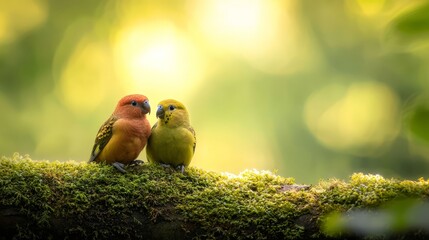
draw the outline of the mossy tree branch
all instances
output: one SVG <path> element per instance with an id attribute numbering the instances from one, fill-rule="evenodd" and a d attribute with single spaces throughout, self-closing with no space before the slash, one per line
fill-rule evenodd
<path id="1" fill-rule="evenodd" d="M 419 198 L 426 199 L 429 195 L 429 180 L 409 181 L 389 180 L 373 175 L 354 174 L 348 182 L 337 180 L 324 181 L 315 186 L 296 185 L 293 179 L 282 177 L 266 171 L 246 171 L 238 176 L 205 171 L 190 167 L 184 174 L 153 165 L 128 167 L 128 174 L 121 174 L 111 167 L 106 165 L 71 162 L 59 162 L 37 161 L 16 154 L 11 158 L 3 157 L 0 161 L 0 230 L 3 238 L 88 238 L 103 239 L 117 237 L 128 239 L 142 238 L 155 239 L 187 239 L 191 238 L 242 239 L 314 239 L 333 238 L 339 236 L 328 236 L 320 228 L 327 214 L 333 211 L 345 212 L 351 209 L 373 209 L 391 200 L 402 198 Z"/>

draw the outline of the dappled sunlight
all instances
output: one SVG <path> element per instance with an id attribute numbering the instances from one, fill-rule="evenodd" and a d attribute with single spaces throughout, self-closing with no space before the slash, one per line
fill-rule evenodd
<path id="1" fill-rule="evenodd" d="M 272 12 L 267 7 L 266 1 L 258 0 L 244 1 L 246 0 L 234 0 L 230 1 L 224 0 L 214 1 L 195 1 L 191 3 L 195 22 L 206 37 L 210 41 L 214 44 L 221 47 L 228 47 L 232 49 L 237 48 L 244 48 L 247 50 L 251 47 L 255 47 L 262 39 L 261 32 L 266 25 L 267 21 L 271 20 L 269 16 Z"/>
<path id="2" fill-rule="evenodd" d="M 117 31 L 114 45 L 114 49 L 118 78 L 122 80 L 124 89 L 145 92 L 149 93 L 157 99 L 162 101 L 162 96 L 172 96 L 182 99 L 189 95 L 201 77 L 202 72 L 204 68 L 202 61 L 198 56 L 197 50 L 193 47 L 189 40 L 176 29 L 172 23 L 165 21 L 156 21 L 152 22 L 148 21 L 140 22 L 138 21 L 133 24 L 127 25 Z"/>
<path id="3" fill-rule="evenodd" d="M 298 32 L 295 25 L 294 3 L 290 2 L 255 0 L 248 1 L 242 0 L 222 0 L 198 1 L 191 1 L 190 8 L 190 25 L 194 26 L 202 36 L 201 41 L 208 42 L 210 47 L 215 49 L 216 53 L 220 54 L 224 54 L 228 52 L 236 54 L 244 58 L 256 68 L 269 73 L 282 74 L 290 72 L 298 67 L 297 60 L 303 61 L 306 56 L 306 49 L 297 49 L 298 45 L 302 43 L 300 37 L 303 32 Z"/>
<path id="4" fill-rule="evenodd" d="M 379 153 L 383 146 L 389 143 L 397 136 L 399 129 L 399 100 L 395 93 L 388 87 L 384 84 L 370 81 L 366 82 L 355 82 L 346 88 L 340 85 L 328 86 L 312 94 L 308 99 L 305 110 L 305 120 L 310 130 L 321 143 L 333 149 L 351 151 L 359 155 L 365 155 L 373 153 Z"/>

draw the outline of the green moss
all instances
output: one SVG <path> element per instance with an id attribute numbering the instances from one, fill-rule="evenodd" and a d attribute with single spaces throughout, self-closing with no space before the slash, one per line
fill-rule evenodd
<path id="1" fill-rule="evenodd" d="M 316 186 L 309 188 L 294 187 L 294 179 L 282 177 L 267 171 L 246 171 L 238 175 L 225 174 L 207 171 L 192 167 L 188 168 L 184 174 L 155 165 L 146 164 L 127 168 L 128 174 L 121 174 L 111 166 L 72 161 L 64 162 L 35 161 L 26 156 L 15 154 L 12 158 L 2 157 L 0 161 L 0 207 L 18 209 L 19 213 L 31 220 L 30 224 L 18 226 L 20 237 L 49 236 L 58 236 L 94 238 L 108 238 L 112 237 L 133 238 L 147 236 L 149 230 L 141 228 L 150 224 L 161 226 L 162 222 L 180 222 L 179 228 L 189 237 L 197 238 L 262 239 L 280 238 L 285 239 L 300 239 L 324 236 L 318 229 L 325 215 L 335 210 L 340 212 L 355 208 L 374 208 L 387 201 L 400 197 L 414 197 L 427 198 L 429 194 L 429 182 L 422 179 L 418 181 L 401 181 L 374 175 L 354 174 L 348 182 L 337 180 L 322 181 Z M 61 224 L 62 219 L 67 219 L 63 232 L 55 233 L 42 231 L 53 231 L 49 226 Z"/>
<path id="2" fill-rule="evenodd" d="M 205 238 L 210 237 L 215 238 L 229 236 L 235 239 L 252 237 L 258 239 L 277 237 L 287 238 L 293 236 L 299 235 L 301 228 L 294 224 L 294 219 L 304 211 L 292 201 L 289 201 L 285 194 L 278 191 L 285 185 L 293 183 L 293 179 L 288 179 L 277 176 L 269 172 L 246 171 L 237 176 L 231 175 L 219 175 L 211 179 L 211 185 L 199 191 L 184 197 L 185 202 L 178 205 L 178 209 L 180 209 L 187 218 L 198 223 L 206 233 L 203 237 Z"/>
<path id="3" fill-rule="evenodd" d="M 337 180 L 332 180 L 320 183 L 318 187 L 318 192 L 320 200 L 319 205 L 322 210 L 322 213 L 327 213 L 334 210 L 339 211 L 344 211 L 349 210 L 352 208 L 373 208 L 394 199 L 403 198 L 427 198 L 429 195 L 429 182 L 422 179 L 418 181 L 412 181 L 408 180 L 402 181 L 395 179 L 386 179 L 379 175 L 365 175 L 361 173 L 357 173 L 352 175 L 349 183 Z"/>

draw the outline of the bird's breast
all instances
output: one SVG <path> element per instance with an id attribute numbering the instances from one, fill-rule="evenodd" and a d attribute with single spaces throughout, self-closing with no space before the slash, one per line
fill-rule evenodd
<path id="1" fill-rule="evenodd" d="M 150 134 L 150 125 L 146 118 L 145 121 L 128 120 L 124 119 L 119 119 L 114 125 L 111 138 L 103 150 L 100 154 L 100 160 L 109 163 L 117 162 L 121 162 L 126 164 L 136 159 L 145 146 L 148 138 Z"/>
<path id="2" fill-rule="evenodd" d="M 195 140 L 191 132 L 187 129 L 183 127 L 172 128 L 164 127 L 156 127 L 153 131 L 150 141 L 150 148 L 148 148 L 153 161 L 158 162 L 169 164 L 176 166 L 182 164 L 187 166 L 189 163 L 193 155 L 193 146 Z"/>

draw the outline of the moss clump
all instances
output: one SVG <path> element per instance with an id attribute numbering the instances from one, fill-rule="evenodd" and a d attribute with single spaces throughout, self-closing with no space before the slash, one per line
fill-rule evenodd
<path id="1" fill-rule="evenodd" d="M 331 180 L 326 182 L 322 182 L 314 189 L 318 189 L 319 201 L 319 206 L 324 214 L 334 211 L 346 211 L 355 208 L 372 208 L 377 207 L 384 203 L 388 202 L 395 199 L 410 198 L 422 198 L 427 199 L 429 196 L 429 181 L 422 179 L 415 181 L 406 180 L 402 181 L 395 179 L 386 179 L 379 175 L 365 175 L 361 173 L 357 173 L 352 175 L 348 183 L 337 180 Z"/>
<path id="2" fill-rule="evenodd" d="M 414 181 L 402 181 L 385 179 L 379 176 L 358 174 L 353 175 L 349 182 L 334 180 L 325 181 L 311 188 L 294 185 L 293 178 L 284 178 L 267 171 L 246 171 L 238 175 L 210 172 L 191 167 L 184 174 L 155 165 L 146 164 L 141 166 L 127 167 L 128 174 L 121 174 L 110 166 L 71 161 L 65 162 L 33 161 L 29 157 L 15 154 L 12 158 L 2 157 L 0 161 L 0 209 L 9 209 L 7 213 L 0 214 L 0 220 L 13 217 L 13 226 L 0 226 L 0 231 L 6 233 L 5 237 L 34 238 L 87 238 L 102 239 L 116 237 L 127 239 L 135 238 L 182 239 L 190 238 L 254 239 L 302 239 L 327 237 L 320 230 L 319 226 L 325 215 L 333 211 L 346 211 L 351 208 L 372 208 L 398 197 L 412 197 L 427 198 L 429 194 L 429 182 L 424 180 Z"/>
<path id="3" fill-rule="evenodd" d="M 229 236 L 234 239 L 246 238 L 265 239 L 271 239 L 275 237 L 280 237 L 284 239 L 298 237 L 303 229 L 294 223 L 295 219 L 308 210 L 304 207 L 296 204 L 296 198 L 290 195 L 280 192 L 282 186 L 292 184 L 294 180 L 277 176 L 269 172 L 246 171 L 237 176 L 233 175 L 221 175 L 212 180 L 210 186 L 201 190 L 188 195 L 184 197 L 185 202 L 178 205 L 178 207 L 188 219 L 196 221 L 205 233 L 204 238 L 211 237 L 216 238 Z"/>

